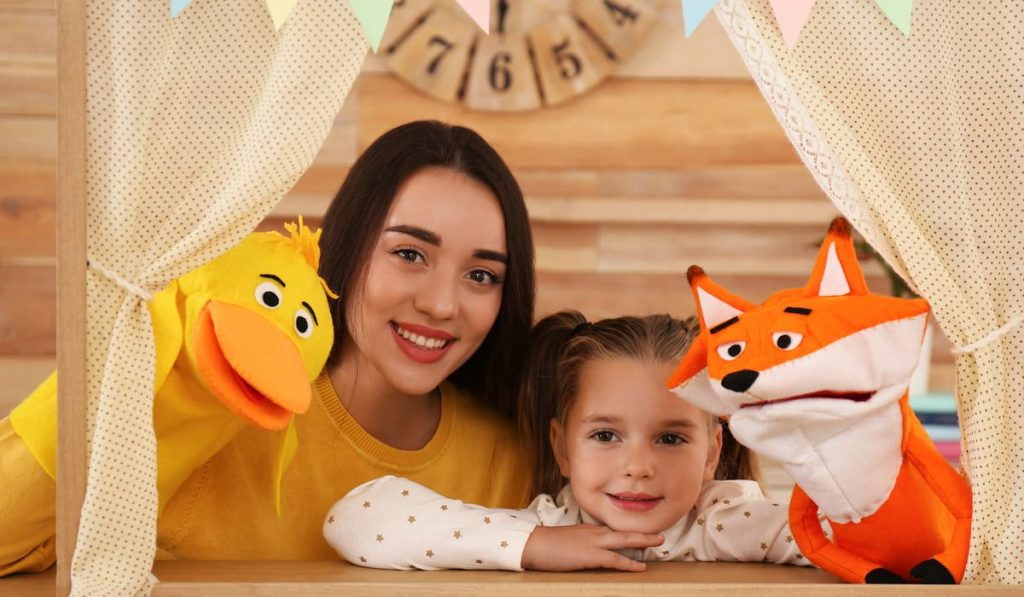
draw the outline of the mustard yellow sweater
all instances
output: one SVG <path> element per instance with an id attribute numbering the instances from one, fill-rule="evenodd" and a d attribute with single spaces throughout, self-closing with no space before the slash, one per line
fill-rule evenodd
<path id="1" fill-rule="evenodd" d="M 158 521 L 158 557 L 185 559 L 338 559 L 321 535 L 322 522 L 331 505 L 354 487 L 383 475 L 405 476 L 440 493 L 472 503 L 496 507 L 522 507 L 529 501 L 528 470 L 511 423 L 478 405 L 469 395 L 448 383 L 442 386 L 442 417 L 434 436 L 423 449 L 411 451 L 394 449 L 373 438 L 354 421 L 342 405 L 325 375 L 313 383 L 316 398 L 307 414 L 297 418 L 298 452 L 282 479 L 281 516 L 276 515 L 272 489 L 277 450 L 273 435 L 254 429 L 246 429 L 213 458 L 196 470 L 172 497 Z M 0 477 L 6 485 L 27 478 L 23 491 L 0 492 L 0 574 L 38 570 L 53 564 L 53 482 L 44 474 L 4 418 L 0 423 Z"/>

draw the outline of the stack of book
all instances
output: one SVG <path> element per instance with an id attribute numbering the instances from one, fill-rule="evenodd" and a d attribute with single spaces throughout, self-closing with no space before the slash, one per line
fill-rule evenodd
<path id="1" fill-rule="evenodd" d="M 919 419 L 938 450 L 958 471 L 961 448 L 960 437 L 960 428 L 958 418 L 956 401 L 952 393 L 944 392 L 928 392 L 910 395 L 910 407 Z"/>

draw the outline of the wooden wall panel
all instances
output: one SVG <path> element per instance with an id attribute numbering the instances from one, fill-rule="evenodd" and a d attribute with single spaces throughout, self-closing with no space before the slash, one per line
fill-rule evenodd
<path id="1" fill-rule="evenodd" d="M 52 117 L 38 117 L 4 114 L 0 113 L 0 161 L 16 166 L 21 165 L 37 166 L 56 163 L 56 119 Z"/>
<path id="2" fill-rule="evenodd" d="M 10 9 L 39 11 L 46 12 L 54 12 L 56 9 L 56 0 L 0 0 L 0 11 L 6 11 Z"/>
<path id="3" fill-rule="evenodd" d="M 753 83 L 746 81 L 611 79 L 573 102 L 535 112 L 506 114 L 467 112 L 454 105 L 441 104 L 420 93 L 410 92 L 407 86 L 390 75 L 362 75 L 356 84 L 358 94 L 374 97 L 374 101 L 363 101 L 360 111 L 360 147 L 365 147 L 382 133 L 407 120 L 433 118 L 467 125 L 492 142 L 512 168 L 690 169 L 712 166 L 767 164 L 799 164 L 799 159 Z"/>
<path id="4" fill-rule="evenodd" d="M 36 357 L 17 356 L 0 358 L 0 378 L 3 382 L 0 386 L 0 418 L 7 416 L 12 408 L 40 384 L 56 367 L 55 360 L 52 356 Z"/>
<path id="5" fill-rule="evenodd" d="M 0 113 L 30 115 L 53 115 L 55 111 L 56 93 L 56 22 L 51 2 L 49 10 L 30 6 L 6 8 L 5 3 L 0 5 L 0 90 Z"/>
<path id="6" fill-rule="evenodd" d="M 0 260 L 25 259 L 53 259 L 55 255 L 56 208 L 54 195 L 55 183 L 55 173 L 52 165 L 16 163 L 12 160 L 0 159 Z"/>
<path id="7" fill-rule="evenodd" d="M 0 307 L 0 355 L 23 356 L 51 356 L 56 354 L 56 270 L 54 265 L 13 264 L 4 260 L 0 260 Z"/>

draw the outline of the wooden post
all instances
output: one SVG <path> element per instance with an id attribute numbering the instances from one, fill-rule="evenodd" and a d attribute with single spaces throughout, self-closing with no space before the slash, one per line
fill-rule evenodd
<path id="1" fill-rule="evenodd" d="M 58 472 L 56 513 L 57 595 L 70 593 L 70 567 L 75 545 L 86 480 L 86 284 L 85 276 L 86 226 L 85 168 L 86 164 L 86 3 L 80 0 L 58 0 L 58 108 L 57 203 L 57 365 L 59 373 L 58 440 Z"/>

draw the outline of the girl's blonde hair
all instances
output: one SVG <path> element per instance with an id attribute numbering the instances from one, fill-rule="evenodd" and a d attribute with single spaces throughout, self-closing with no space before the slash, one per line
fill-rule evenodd
<path id="1" fill-rule="evenodd" d="M 679 320 L 665 314 L 638 317 L 626 316 L 590 322 L 578 311 L 568 310 L 549 315 L 537 323 L 531 333 L 531 342 L 519 395 L 519 424 L 522 437 L 533 463 L 533 493 L 556 494 L 564 483 L 549 440 L 550 421 L 554 418 L 564 427 L 575 398 L 581 369 L 586 362 L 597 359 L 629 358 L 651 363 L 679 362 L 699 330 L 695 319 Z M 752 454 L 735 440 L 723 424 L 723 445 L 715 479 L 754 479 L 756 475 Z M 709 414 L 708 430 L 712 432 L 719 423 L 717 417 Z"/>

